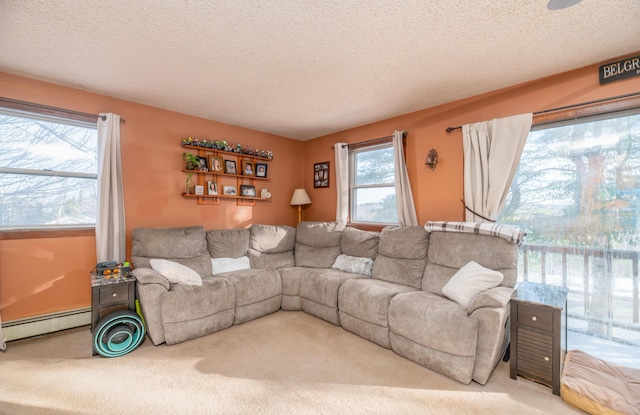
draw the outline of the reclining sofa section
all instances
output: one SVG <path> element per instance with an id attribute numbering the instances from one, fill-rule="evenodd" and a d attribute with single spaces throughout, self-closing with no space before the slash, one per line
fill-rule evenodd
<path id="1" fill-rule="evenodd" d="M 253 225 L 248 229 L 206 230 L 200 226 L 181 228 L 138 228 L 133 230 L 132 257 L 139 299 L 150 339 L 156 345 L 165 342 L 169 345 L 206 335 L 281 310 L 300 310 L 337 325 L 415 362 L 465 384 L 474 381 L 485 384 L 508 346 L 509 301 L 516 281 L 518 245 L 499 237 L 466 233 L 428 232 L 422 227 L 388 227 L 377 233 L 341 227 L 335 222 L 302 222 L 297 226 Z M 488 270 L 499 271 L 504 276 L 498 286 L 481 291 L 466 305 L 442 295 L 443 287 L 472 260 Z M 171 282 L 151 266 L 153 259 L 163 259 L 186 266 L 197 273 L 203 282 L 200 286 Z M 219 264 L 229 262 L 235 265 L 218 270 Z"/>

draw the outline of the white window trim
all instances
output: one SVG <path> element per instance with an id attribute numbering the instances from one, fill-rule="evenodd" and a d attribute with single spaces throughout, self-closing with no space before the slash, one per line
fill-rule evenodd
<path id="1" fill-rule="evenodd" d="M 398 222 L 380 222 L 360 221 L 354 220 L 354 211 L 355 193 L 357 189 L 378 188 L 391 188 L 395 190 L 395 183 L 393 182 L 389 184 L 377 184 L 355 185 L 356 167 L 355 158 L 356 154 L 384 148 L 393 148 L 393 142 L 389 141 L 384 143 L 367 146 L 362 146 L 352 150 L 349 150 L 349 223 L 354 225 L 377 226 L 381 226 L 398 225 Z"/>
<path id="2" fill-rule="evenodd" d="M 89 121 L 93 116 L 89 114 L 79 113 L 62 109 L 57 110 L 52 107 L 46 107 L 33 104 L 0 98 L 0 114 L 62 124 L 84 128 L 94 129 L 97 131 L 97 123 Z M 45 169 L 40 170 L 4 167 L 0 167 L 0 173 L 10 174 L 76 178 L 97 180 L 98 176 L 97 173 L 86 173 L 63 171 L 57 171 Z M 41 231 L 53 230 L 51 231 L 82 229 L 95 229 L 95 223 L 67 225 L 69 224 L 36 225 L 26 225 L 1 227 L 0 232 Z M 48 115 L 52 110 L 56 110 L 54 115 Z M 66 118 L 64 114 L 68 112 L 71 118 Z M 31 104 L 34 113 L 28 109 Z M 38 112 L 42 108 L 43 113 Z M 6 239 L 17 239 L 12 237 Z M 1 240 L 6 238 L 0 237 Z M 95 116 L 96 120 L 99 116 Z"/>

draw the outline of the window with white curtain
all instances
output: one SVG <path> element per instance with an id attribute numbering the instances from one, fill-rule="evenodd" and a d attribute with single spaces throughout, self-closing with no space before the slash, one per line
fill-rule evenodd
<path id="1" fill-rule="evenodd" d="M 390 141 L 386 143 L 355 148 L 349 151 L 350 181 L 350 222 L 357 224 L 386 225 L 398 223 L 398 217 L 395 187 L 395 166 L 393 154 L 393 145 Z"/>
<path id="2" fill-rule="evenodd" d="M 640 346 L 640 330 L 638 294 L 638 261 L 640 257 L 640 109 L 532 127 L 499 222 L 518 224 L 526 233 L 526 243 L 521 247 L 519 279 L 567 287 L 570 291 L 568 304 L 569 330 Z"/>
<path id="3" fill-rule="evenodd" d="M 97 137 L 96 124 L 33 113 L 0 108 L 0 229 L 59 228 L 95 227 L 97 191 Z"/>

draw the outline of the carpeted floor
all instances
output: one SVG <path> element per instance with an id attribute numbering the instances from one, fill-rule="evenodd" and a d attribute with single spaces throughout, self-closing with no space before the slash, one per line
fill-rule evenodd
<path id="1" fill-rule="evenodd" d="M 148 337 L 139 348 L 120 358 L 91 357 L 91 336 L 88 326 L 51 335 L 9 343 L 6 352 L 0 354 L 0 414 L 345 414 L 582 414 L 551 393 L 551 388 L 520 378 L 516 381 L 510 379 L 508 363 L 501 362 L 485 387 L 475 383 L 464 385 L 422 367 L 344 330 L 302 312 L 280 312 L 197 339 L 172 346 L 153 346 Z"/>

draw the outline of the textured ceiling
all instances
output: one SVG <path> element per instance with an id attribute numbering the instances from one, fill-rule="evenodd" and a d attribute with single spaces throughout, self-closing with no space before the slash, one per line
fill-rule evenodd
<path id="1" fill-rule="evenodd" d="M 546 0 L 252 0 L 0 0 L 0 70 L 296 139 L 305 140 L 607 60 L 640 50 L 640 0 L 584 0 L 575 6 L 560 11 L 547 11 Z"/>

